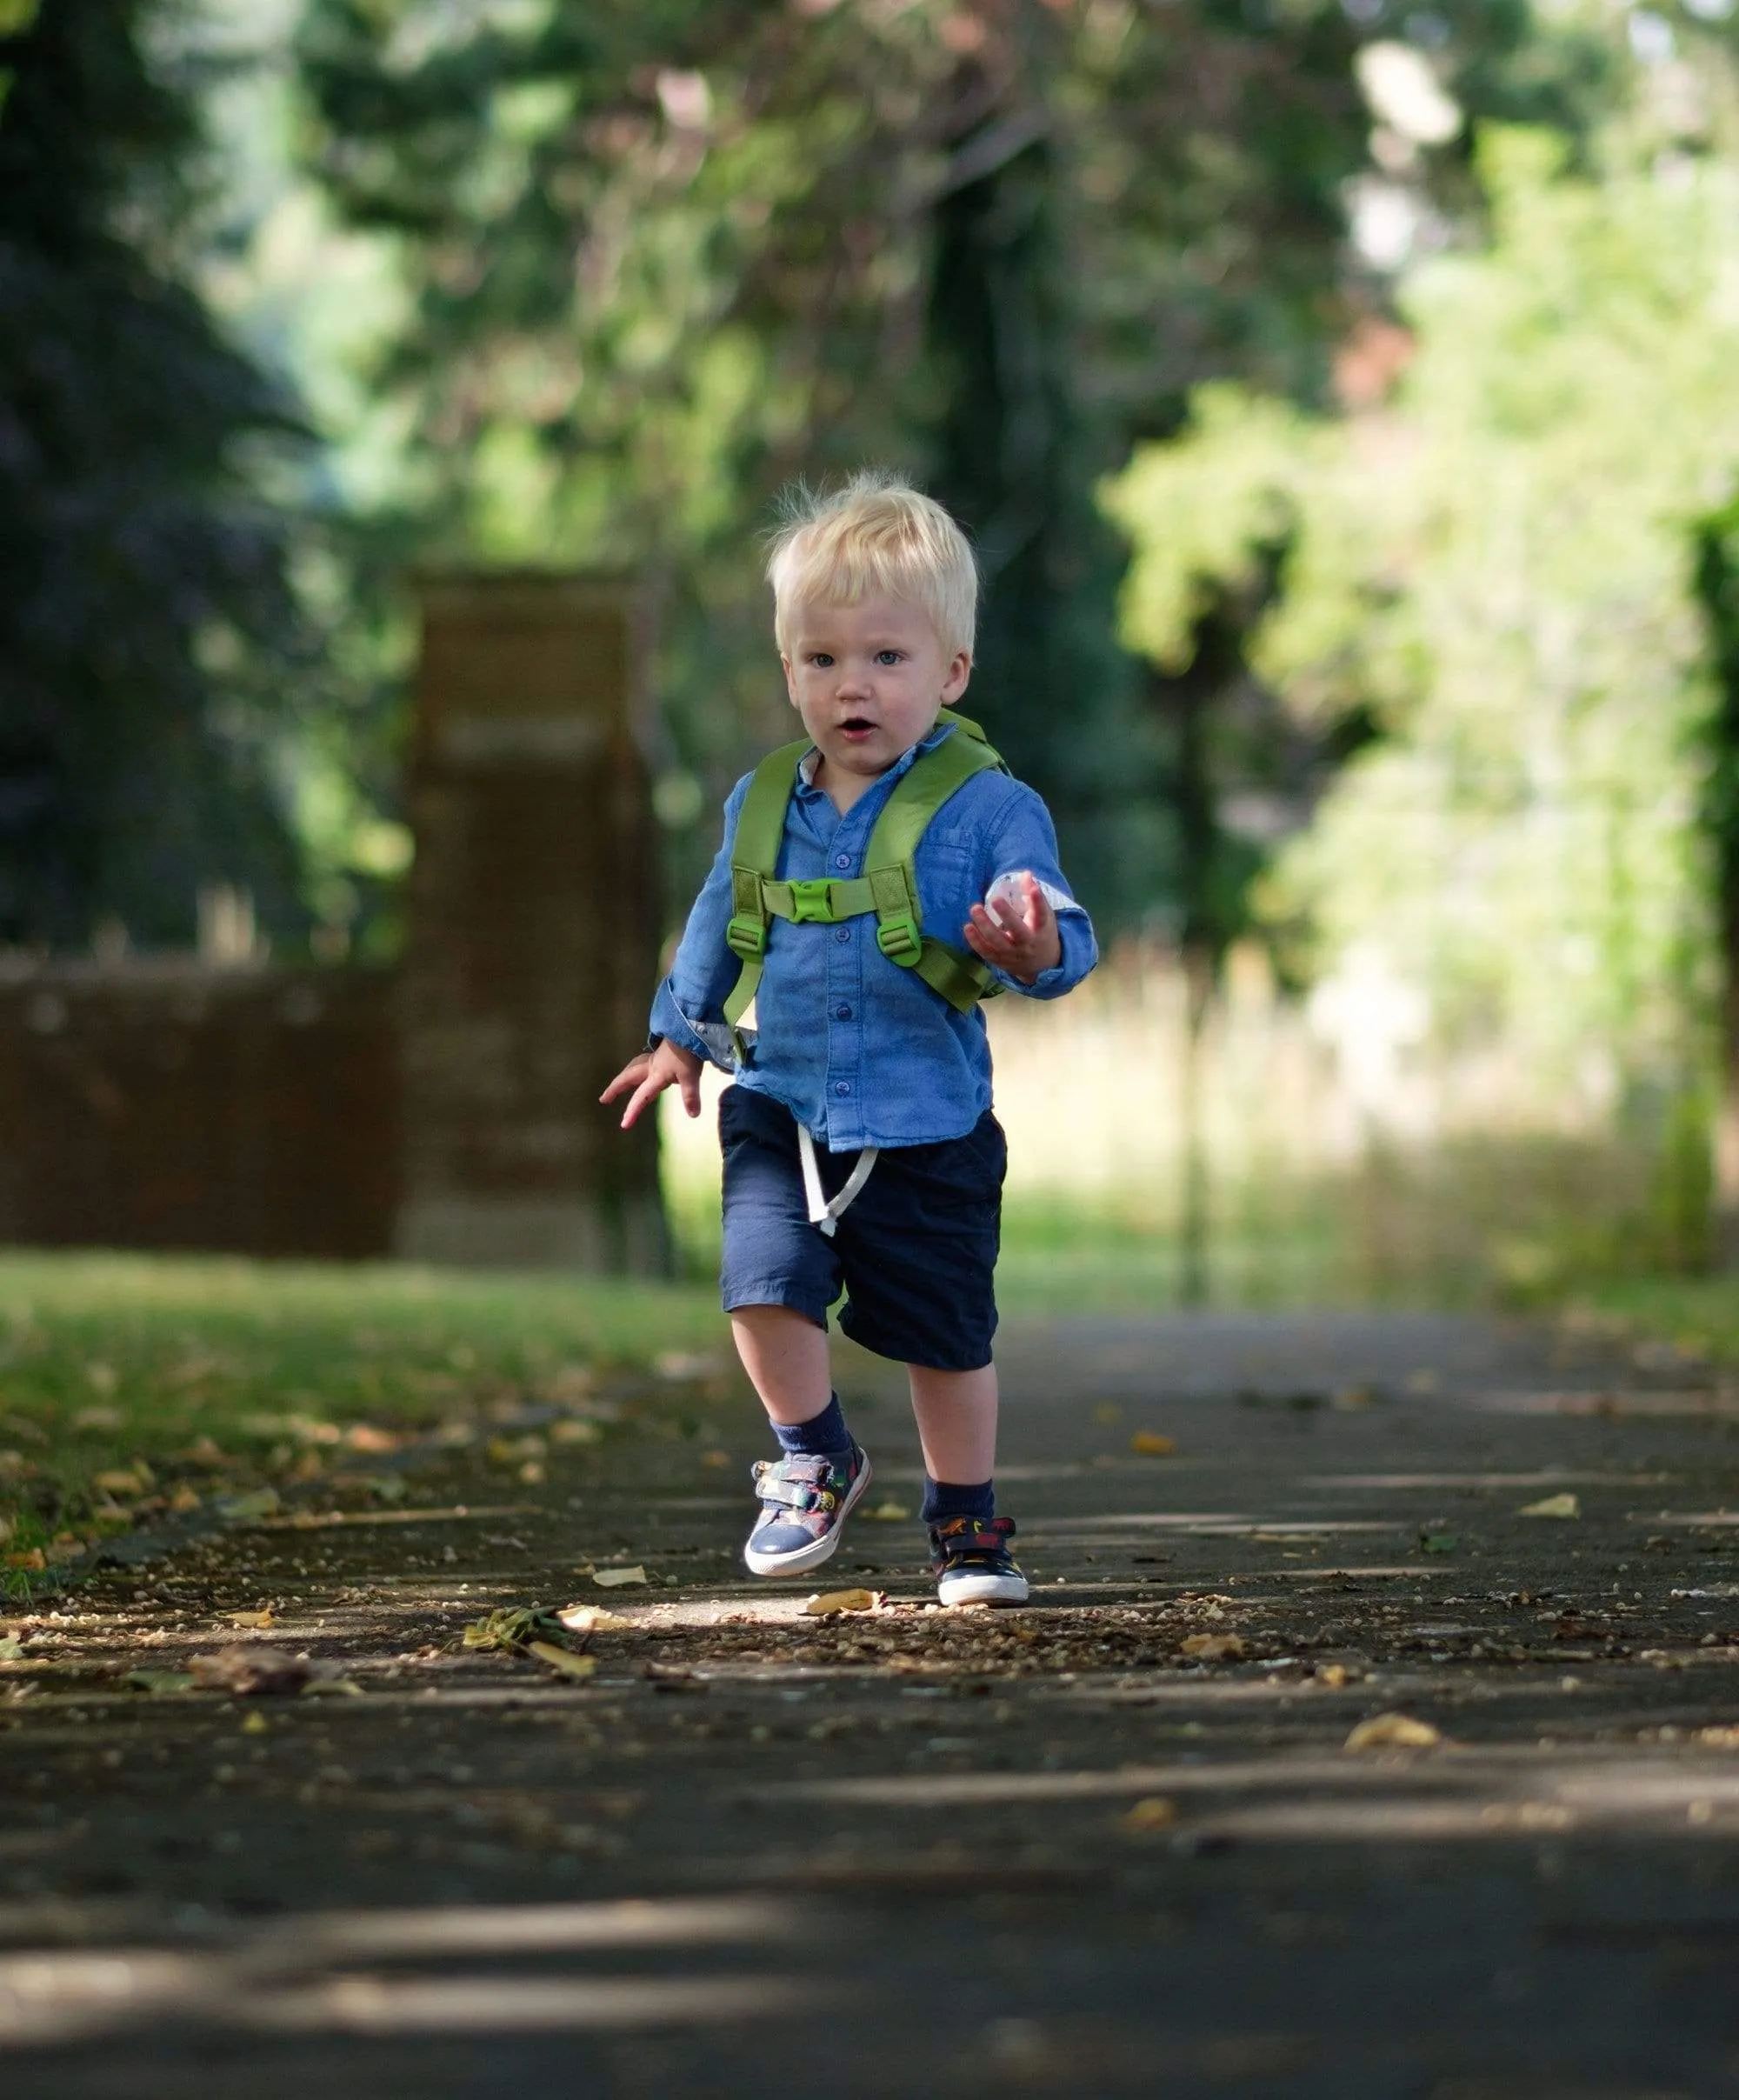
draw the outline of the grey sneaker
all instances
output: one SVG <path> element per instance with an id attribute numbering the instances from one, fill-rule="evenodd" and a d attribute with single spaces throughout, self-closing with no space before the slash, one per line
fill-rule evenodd
<path id="1" fill-rule="evenodd" d="M 836 1550 L 843 1521 L 870 1482 L 873 1474 L 867 1455 L 855 1443 L 850 1453 L 835 1457 L 788 1454 L 776 1461 L 758 1462 L 752 1473 L 763 1511 L 744 1548 L 744 1561 L 752 1573 L 772 1577 L 802 1572 L 826 1562 Z"/>

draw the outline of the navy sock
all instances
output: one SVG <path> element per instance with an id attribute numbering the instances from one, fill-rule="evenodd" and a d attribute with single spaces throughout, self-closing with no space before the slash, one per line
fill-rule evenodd
<path id="1" fill-rule="evenodd" d="M 979 1484 L 963 1485 L 936 1482 L 927 1476 L 920 1520 L 929 1526 L 962 1517 L 988 1524 L 996 1515 L 994 1483 L 988 1480 Z"/>
<path id="2" fill-rule="evenodd" d="M 796 1424 L 771 1423 L 781 1448 L 786 1454 L 840 1457 L 851 1451 L 853 1441 L 836 1395 L 831 1396 L 826 1408 L 810 1420 Z"/>

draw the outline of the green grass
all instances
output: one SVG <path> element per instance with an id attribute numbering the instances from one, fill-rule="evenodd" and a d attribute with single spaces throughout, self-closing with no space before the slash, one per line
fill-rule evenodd
<path id="1" fill-rule="evenodd" d="M 1642 1277 L 1600 1283 L 1577 1293 L 1569 1307 L 1571 1316 L 1608 1323 L 1619 1330 L 1669 1342 L 1689 1353 L 1723 1364 L 1739 1363 L 1739 1279 L 1720 1277 Z"/>
<path id="2" fill-rule="evenodd" d="M 64 1558 L 77 1543 L 198 1492 L 192 1481 L 235 1488 L 283 1474 L 344 1426 L 367 1422 L 390 1430 L 533 1399 L 574 1397 L 611 1368 L 647 1366 L 662 1354 L 728 1347 L 713 1288 L 574 1277 L 444 1273 L 410 1268 L 270 1265 L 234 1260 L 78 1254 L 0 1256 L 0 1572 L 27 1582 L 38 1554 Z"/>

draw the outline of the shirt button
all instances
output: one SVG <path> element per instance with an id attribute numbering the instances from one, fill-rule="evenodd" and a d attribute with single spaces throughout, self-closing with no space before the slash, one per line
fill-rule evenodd
<path id="1" fill-rule="evenodd" d="M 843 1097 L 849 1096 L 851 1090 L 850 1082 L 841 1081 L 836 1083 L 834 1090 L 837 1096 Z"/>
<path id="2" fill-rule="evenodd" d="M 849 855 L 842 853 L 835 856 L 834 863 L 836 869 L 843 870 L 849 869 L 851 864 L 851 860 Z"/>
<path id="3" fill-rule="evenodd" d="M 852 1010 L 849 1004 L 843 1004 L 836 1009 L 836 1017 L 843 1021 L 849 1020 L 852 1016 Z"/>
<path id="4" fill-rule="evenodd" d="M 847 926 L 841 926 L 836 930 L 835 937 L 836 941 L 842 943 L 848 942 L 851 937 L 850 929 Z"/>

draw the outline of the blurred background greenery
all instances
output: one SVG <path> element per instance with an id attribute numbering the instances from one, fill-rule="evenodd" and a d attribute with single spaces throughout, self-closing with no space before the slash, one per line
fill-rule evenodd
<path id="1" fill-rule="evenodd" d="M 1723 0 L 0 0 L 0 943 L 22 951 L 118 953 L 190 943 L 217 897 L 290 957 L 390 957 L 410 845 L 396 797 L 414 563 L 632 566 L 658 600 L 657 720 L 647 723 L 674 924 L 715 844 L 717 803 L 783 717 L 758 565 L 779 489 L 880 460 L 911 470 L 971 527 L 986 581 L 975 706 L 1056 812 L 1066 860 L 1116 958 L 1063 1012 L 994 1014 L 1001 1104 L 1016 1137 L 1007 1288 L 1028 1303 L 1547 1296 L 1636 1273 L 1720 1272 L 1739 1184 L 1734 1091 L 1739 854 L 1739 19 Z M 673 1129 L 670 1190 L 691 1265 L 709 1251 L 711 1157 Z"/>

